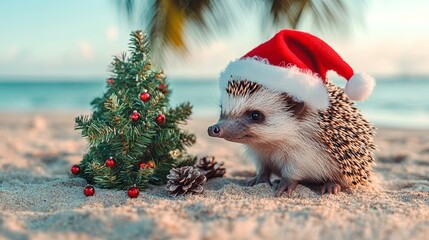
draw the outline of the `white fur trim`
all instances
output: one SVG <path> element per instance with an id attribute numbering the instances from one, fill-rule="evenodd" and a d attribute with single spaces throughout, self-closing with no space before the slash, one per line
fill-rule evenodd
<path id="1" fill-rule="evenodd" d="M 348 97 L 353 100 L 360 101 L 364 100 L 369 96 L 370 96 L 375 85 L 375 81 L 374 78 L 365 73 L 355 73 L 348 81 L 345 87 L 345 91 Z"/>
<path id="2" fill-rule="evenodd" d="M 226 68 L 220 75 L 220 89 L 222 95 L 226 94 L 225 88 L 226 90 L 229 79 L 248 80 L 260 84 L 271 90 L 282 92 L 285 92 L 299 101 L 303 101 L 311 107 L 322 110 L 327 108 L 329 105 L 329 96 L 325 85 L 320 77 L 309 71 L 304 71 L 294 66 L 288 66 L 282 67 L 269 65 L 267 60 L 263 60 L 252 58 L 247 58 L 234 61 L 228 64 Z"/>

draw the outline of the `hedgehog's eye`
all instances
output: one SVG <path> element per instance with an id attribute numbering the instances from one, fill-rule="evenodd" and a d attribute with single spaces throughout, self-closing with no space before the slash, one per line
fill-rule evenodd
<path id="1" fill-rule="evenodd" d="M 254 122 L 262 122 L 264 118 L 264 117 L 262 113 L 258 111 L 251 111 L 249 114 L 250 119 Z"/>
<path id="2" fill-rule="evenodd" d="M 255 111 L 256 112 L 252 112 L 251 115 L 251 119 L 254 121 L 258 121 L 260 117 L 260 113 Z"/>

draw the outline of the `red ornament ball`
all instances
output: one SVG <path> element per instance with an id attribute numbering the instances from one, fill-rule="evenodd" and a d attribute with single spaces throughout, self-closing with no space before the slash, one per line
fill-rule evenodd
<path id="1" fill-rule="evenodd" d="M 116 161 L 111 157 L 105 161 L 105 165 L 108 167 L 112 168 L 116 166 Z"/>
<path id="2" fill-rule="evenodd" d="M 74 165 L 70 168 L 72 169 L 70 170 L 73 175 L 78 175 L 80 172 L 80 166 L 78 165 Z"/>
<path id="3" fill-rule="evenodd" d="M 147 161 L 147 166 L 150 168 L 154 168 L 155 166 L 155 165 L 154 161 L 149 161 L 148 163 Z"/>
<path id="4" fill-rule="evenodd" d="M 93 186 L 89 185 L 87 185 L 83 190 L 84 195 L 88 197 L 91 196 L 93 196 L 95 193 L 95 188 Z"/>
<path id="5" fill-rule="evenodd" d="M 134 111 L 133 112 L 130 116 L 131 120 L 135 122 L 139 120 L 140 119 L 140 115 L 136 110 Z"/>
<path id="6" fill-rule="evenodd" d="M 155 167 L 155 163 L 152 161 L 148 161 L 150 162 L 141 162 L 139 165 L 140 168 L 142 169 L 149 168 L 153 168 Z"/>
<path id="7" fill-rule="evenodd" d="M 131 187 L 130 187 L 127 192 L 128 196 L 131 198 L 137 198 L 139 195 L 139 189 L 135 186 Z"/>
<path id="8" fill-rule="evenodd" d="M 139 168 L 142 169 L 144 169 L 148 167 L 147 164 L 148 163 L 142 162 L 139 164 Z"/>
<path id="9" fill-rule="evenodd" d="M 144 91 L 144 92 L 140 94 L 140 99 L 144 102 L 148 102 L 150 100 L 150 96 L 147 92 L 147 90 Z"/>
<path id="10" fill-rule="evenodd" d="M 164 124 L 166 119 L 165 115 L 164 115 L 161 113 L 160 112 L 156 119 L 158 124 L 159 125 L 160 125 Z"/>
<path id="11" fill-rule="evenodd" d="M 168 92 L 167 85 L 164 83 L 163 83 L 159 85 L 158 88 L 165 96 Z"/>
<path id="12" fill-rule="evenodd" d="M 108 78 L 106 82 L 108 83 L 106 84 L 112 85 L 114 83 L 114 79 L 112 78 Z"/>

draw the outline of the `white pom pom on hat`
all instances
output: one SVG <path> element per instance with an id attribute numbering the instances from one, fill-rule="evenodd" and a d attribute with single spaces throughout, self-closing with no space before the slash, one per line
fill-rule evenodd
<path id="1" fill-rule="evenodd" d="M 345 90 L 346 94 L 350 99 L 358 101 L 362 101 L 366 99 L 370 96 L 375 85 L 375 82 L 374 78 L 365 73 L 355 73 L 348 81 L 345 87 Z"/>
<path id="2" fill-rule="evenodd" d="M 348 81 L 345 88 L 345 92 L 350 99 L 358 101 L 364 100 L 371 94 L 375 84 L 375 79 L 364 73 L 355 73 L 353 69 L 340 57 L 338 53 L 322 40 L 310 34 L 299 31 L 286 29 L 280 31 L 271 39 L 255 48 L 239 59 L 231 62 L 220 75 L 220 85 L 222 96 L 226 94 L 225 90 L 230 79 L 239 80 L 246 80 L 258 83 L 272 90 L 277 91 L 284 92 L 293 97 L 297 100 L 305 102 L 308 106 L 321 110 L 326 109 L 329 105 L 329 95 L 326 85 L 327 81 L 326 77 L 327 71 L 332 70 L 344 78 Z"/>

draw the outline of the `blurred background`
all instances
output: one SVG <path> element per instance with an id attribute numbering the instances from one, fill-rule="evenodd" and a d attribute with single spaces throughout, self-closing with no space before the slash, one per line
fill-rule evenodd
<path id="1" fill-rule="evenodd" d="M 217 76 L 230 61 L 240 57 L 270 37 L 281 28 L 292 28 L 307 31 L 322 38 L 338 52 L 356 71 L 369 73 L 377 79 L 377 85 L 373 94 L 367 101 L 358 104 L 364 114 L 379 127 L 429 128 L 429 39 L 428 0 L 403 1 L 399 0 L 312 0 L 268 0 L 264 1 L 240 0 L 143 0 L 94 0 L 90 1 L 80 0 L 69 1 L 47 0 L 16 0 L 0 2 L 0 114 L 45 112 L 78 114 L 90 112 L 90 102 L 94 97 L 102 95 L 109 73 L 109 65 L 114 56 L 126 50 L 130 32 L 137 29 L 144 29 L 152 40 L 152 53 L 155 64 L 164 69 L 173 91 L 171 98 L 173 105 L 188 100 L 194 105 L 194 117 L 218 117 L 218 97 Z M 338 84 L 344 86 L 345 82 L 334 73 L 327 75 Z"/>

